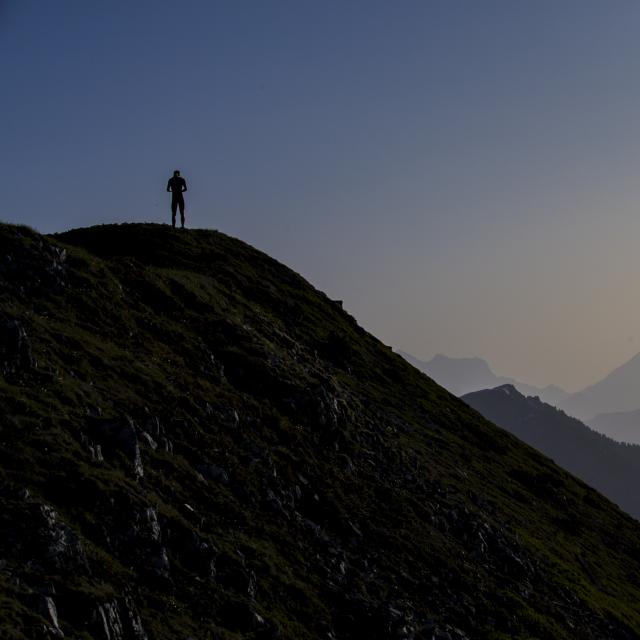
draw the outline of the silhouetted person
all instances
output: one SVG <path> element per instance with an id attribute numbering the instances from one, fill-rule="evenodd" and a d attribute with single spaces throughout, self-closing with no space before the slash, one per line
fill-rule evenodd
<path id="1" fill-rule="evenodd" d="M 181 221 L 181 227 L 184 228 L 185 220 L 184 212 L 185 208 L 183 193 L 187 191 L 187 187 L 185 179 L 180 176 L 180 170 L 175 170 L 172 178 L 169 179 L 167 186 L 167 192 L 172 192 L 171 212 L 172 210 L 172 226 L 175 227 L 176 223 L 176 213 L 178 208 L 180 209 Z"/>

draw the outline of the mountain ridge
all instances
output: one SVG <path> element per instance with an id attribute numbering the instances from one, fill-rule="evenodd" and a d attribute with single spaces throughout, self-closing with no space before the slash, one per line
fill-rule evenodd
<path id="1" fill-rule="evenodd" d="M 364 330 L 336 304 L 294 272 L 246 244 L 215 231 L 171 229 L 164 225 L 132 224 L 87 228 L 47 237 L 25 228 L 0 224 L 0 570 L 0 636 L 17 640 L 46 637 L 117 638 L 124 640 L 279 638 L 295 640 L 362 637 L 411 639 L 602 638 L 640 638 L 640 525 L 601 495 L 495 425 L 423 375 Z"/>
<path id="2" fill-rule="evenodd" d="M 582 420 L 589 421 L 599 414 L 630 412 L 640 410 L 640 356 L 640 352 L 613 370 L 600 381 L 581 390 L 569 396 L 563 404 L 563 409 Z"/>
<path id="3" fill-rule="evenodd" d="M 414 366 L 431 377 L 456 396 L 462 396 L 468 393 L 510 384 L 520 390 L 524 395 L 539 396 L 551 404 L 560 405 L 570 394 L 555 385 L 551 384 L 541 388 L 517 381 L 512 378 L 496 375 L 485 360 L 479 357 L 461 358 L 454 358 L 441 354 L 436 354 L 432 359 L 425 361 L 419 359 L 399 349 L 398 353 Z"/>
<path id="4" fill-rule="evenodd" d="M 563 468 L 579 477 L 636 518 L 640 519 L 640 498 L 635 489 L 640 479 L 640 447 L 620 443 L 535 397 L 525 397 L 512 384 L 496 388 L 467 394 L 462 399 L 480 412 L 488 419 L 507 430 L 552 459 Z"/>
<path id="5" fill-rule="evenodd" d="M 495 375 L 486 361 L 481 358 L 452 358 L 439 353 L 428 361 L 423 361 L 405 352 L 397 350 L 407 361 L 459 397 L 474 392 L 510 384 L 526 397 L 538 396 L 543 401 L 560 409 L 603 434 L 614 438 L 621 442 L 640 443 L 639 399 L 640 395 L 640 352 L 608 374 L 603 379 L 576 392 L 570 393 L 552 384 L 539 388 L 507 377 Z"/>

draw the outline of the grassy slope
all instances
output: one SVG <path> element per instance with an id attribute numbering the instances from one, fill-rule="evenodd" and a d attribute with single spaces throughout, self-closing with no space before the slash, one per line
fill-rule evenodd
<path id="1" fill-rule="evenodd" d="M 0 523 L 0 555 L 9 561 L 0 574 L 0 636 L 32 637 L 36 616 L 29 607 L 28 591 L 53 583 L 63 630 L 73 638 L 88 632 L 86 617 L 77 613 L 80 602 L 86 611 L 126 590 L 134 595 L 150 638 L 233 638 L 278 632 L 285 638 L 355 637 L 358 630 L 372 637 L 391 637 L 391 625 L 380 612 L 392 606 L 420 630 L 434 621 L 459 627 L 473 638 L 567 638 L 640 637 L 640 525 L 593 491 L 447 393 L 362 329 L 334 303 L 287 268 L 239 241 L 212 231 L 177 232 L 160 225 L 103 226 L 44 238 L 24 228 L 2 225 L 0 233 L 0 309 L 6 318 L 19 318 L 29 337 L 38 368 L 0 377 L 0 486 L 6 487 Z M 27 523 L 31 500 L 51 504 L 84 540 L 91 571 L 52 572 L 14 557 L 8 541 L 21 517 Z M 156 415 L 174 446 L 173 453 L 141 445 L 146 476 L 136 481 L 124 456 L 112 451 L 101 465 L 92 461 L 82 443 L 96 413 L 108 418 L 133 417 L 139 424 Z M 154 577 L 114 539 L 127 525 L 125 516 L 148 505 L 156 506 L 171 567 L 169 580 Z M 214 543 L 220 557 L 245 557 L 244 572 L 256 575 L 255 598 L 231 581 L 198 579 L 180 554 L 183 530 Z M 201 463 L 217 464 L 228 472 L 229 484 L 204 481 L 194 468 Z M 253 631 L 240 622 L 252 608 L 268 621 Z M 52 268 L 52 246 L 68 250 L 62 268 Z M 17 487 L 28 487 L 32 498 L 24 502 L 14 496 Z M 240 424 L 229 417 L 236 409 Z"/>

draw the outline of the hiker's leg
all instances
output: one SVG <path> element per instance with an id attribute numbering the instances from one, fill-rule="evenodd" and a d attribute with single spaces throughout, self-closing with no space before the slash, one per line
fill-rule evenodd
<path id="1" fill-rule="evenodd" d="M 176 200 L 172 199 L 171 207 L 172 215 L 172 226 L 175 227 L 176 221 L 176 215 L 178 204 Z"/>

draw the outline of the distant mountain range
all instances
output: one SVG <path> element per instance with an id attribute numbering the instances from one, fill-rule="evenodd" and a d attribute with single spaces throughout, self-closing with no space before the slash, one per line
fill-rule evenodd
<path id="1" fill-rule="evenodd" d="M 640 480 L 640 446 L 619 443 L 591 429 L 576 419 L 534 397 L 525 397 L 512 385 L 504 385 L 496 388 L 467 394 L 461 398 L 488 419 L 505 429 L 551 458 L 559 465 L 591 485 L 633 516 L 640 519 L 640 493 L 636 490 Z"/>
<path id="2" fill-rule="evenodd" d="M 569 394 L 555 385 L 550 385 L 544 388 L 540 388 L 517 381 L 511 378 L 498 376 L 494 374 L 487 362 L 480 358 L 452 358 L 439 354 L 428 361 L 423 361 L 403 351 L 397 352 L 415 367 L 432 378 L 439 384 L 455 395 L 460 396 L 477 391 L 507 384 L 511 384 L 523 394 L 529 396 L 538 396 L 546 402 L 558 406 L 568 398 Z"/>
<path id="3" fill-rule="evenodd" d="M 590 420 L 599 414 L 630 412 L 640 409 L 640 354 L 638 354 L 613 371 L 599 382 L 573 394 L 564 401 L 562 407 L 566 412 L 583 420 Z"/>
<path id="4" fill-rule="evenodd" d="M 540 388 L 506 377 L 495 375 L 486 361 L 480 358 L 451 358 L 444 355 L 437 355 L 430 360 L 424 361 L 402 351 L 397 352 L 411 364 L 451 392 L 460 397 L 476 391 L 512 384 L 523 396 L 537 396 L 543 401 L 580 420 L 594 429 L 618 441 L 640 444 L 640 354 L 638 354 L 606 376 L 603 380 L 578 392 L 571 394 L 554 385 Z"/>

